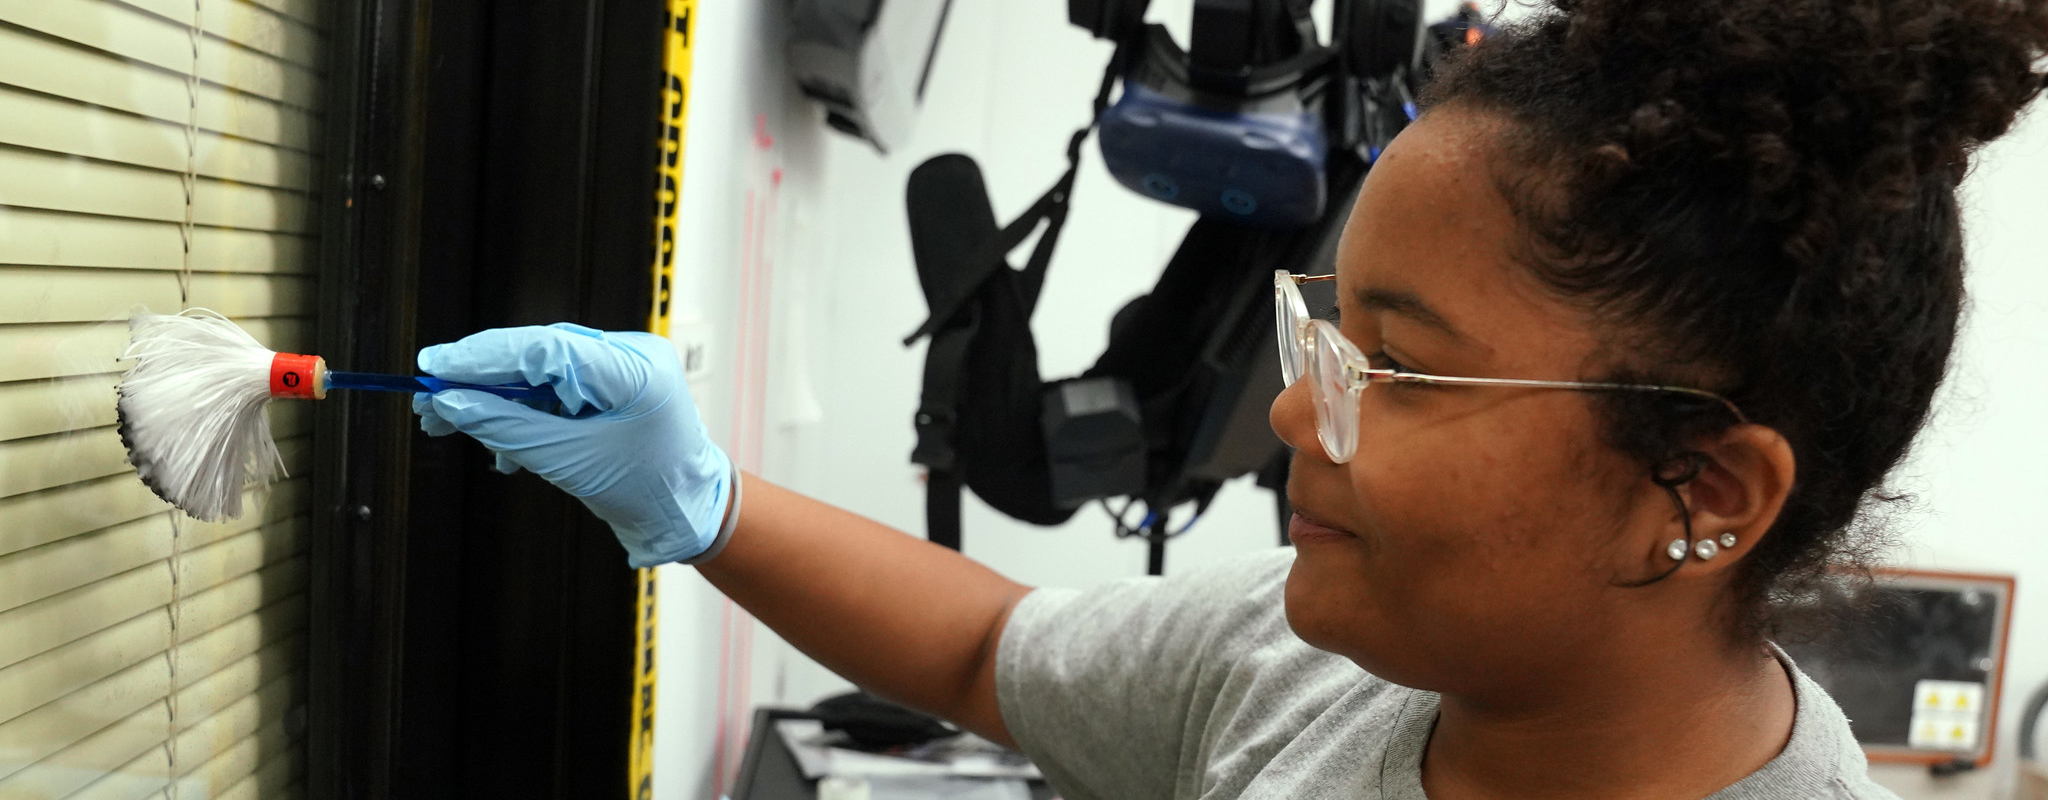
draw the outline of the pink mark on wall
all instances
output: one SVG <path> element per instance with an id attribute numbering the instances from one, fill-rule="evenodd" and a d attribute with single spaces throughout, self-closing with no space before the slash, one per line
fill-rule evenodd
<path id="1" fill-rule="evenodd" d="M 759 474 L 764 456 L 772 312 L 775 235 L 784 171 L 776 164 L 775 141 L 767 113 L 756 113 L 751 139 L 753 148 L 746 167 L 742 206 L 733 415 L 733 436 L 729 453 L 739 469 Z M 728 599 L 723 608 L 719 670 L 719 699 L 713 763 L 714 796 L 724 796 L 737 773 L 751 721 L 751 689 L 755 620 Z"/>

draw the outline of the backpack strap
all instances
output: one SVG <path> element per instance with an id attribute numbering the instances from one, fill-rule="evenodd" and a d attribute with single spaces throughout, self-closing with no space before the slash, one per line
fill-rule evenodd
<path id="1" fill-rule="evenodd" d="M 998 230 L 978 166 L 967 156 L 952 154 L 935 157 L 913 171 L 907 193 L 913 248 L 931 315 L 904 342 L 906 346 L 930 336 L 919 409 L 914 418 L 917 440 L 910 460 L 927 468 L 927 537 L 934 542 L 958 551 L 961 546 L 960 493 L 964 484 L 954 438 L 959 417 L 959 388 L 971 346 L 981 328 L 977 297 L 999 270 L 1010 270 L 1006 256 L 1042 224 L 1046 226 L 1023 269 L 1015 271 L 1013 285 L 1027 314 L 1034 307 L 1069 210 L 1083 144 L 1104 110 L 1123 63 L 1121 46 L 1105 71 L 1090 122 L 1071 137 L 1067 150 L 1068 169 L 1023 215 Z"/>
<path id="2" fill-rule="evenodd" d="M 905 343 L 930 335 L 919 408 L 914 419 L 917 441 L 910 460 L 927 468 L 928 539 L 952 549 L 960 549 L 959 496 L 961 482 L 954 443 L 958 414 L 958 390 L 964 375 L 967 351 L 981 329 L 980 305 L 972 302 L 987 279 L 995 274 L 996 262 L 976 259 L 991 240 L 1001 238 L 978 166 L 964 155 L 943 155 L 925 162 L 912 173 L 906 195 L 915 262 L 932 316 Z"/>
<path id="3" fill-rule="evenodd" d="M 1090 123 L 1073 134 L 1066 151 L 1068 167 L 1055 184 L 1016 219 L 997 231 L 994 227 L 984 184 L 972 159 L 956 153 L 934 157 L 913 172 L 908 196 L 914 247 L 920 265 L 927 262 L 926 242 L 953 252 L 928 254 L 938 261 L 958 260 L 948 269 L 919 268 L 931 314 L 919 328 L 903 340 L 906 347 L 936 333 L 956 316 L 998 267 L 1007 267 L 1007 256 L 1045 221 L 1046 228 L 1022 272 L 1025 307 L 1033 307 L 1068 214 L 1084 143 L 1109 104 L 1109 96 L 1125 60 L 1120 46 L 1100 84 Z M 961 252 L 967 240 L 979 243 L 969 252 Z M 948 276 L 940 282 L 932 278 L 941 274 Z"/>
<path id="4" fill-rule="evenodd" d="M 934 158 L 913 175 L 911 207 L 914 244 L 932 311 L 927 321 L 905 341 L 907 345 L 929 335 L 920 406 L 914 419 L 917 438 L 910 460 L 927 468 L 927 536 L 931 541 L 956 550 L 961 549 L 960 494 L 963 484 L 954 438 L 959 416 L 959 385 L 965 373 L 970 347 L 981 330 L 980 304 L 975 302 L 990 279 L 1009 269 L 1003 255 L 1043 222 L 1047 225 L 1027 264 L 1011 284 L 1027 312 L 1034 306 L 1066 215 L 1075 171 L 1071 170 L 1024 215 L 996 232 L 979 172 L 965 156 L 943 156 L 939 159 L 961 159 L 972 174 L 941 174 L 946 165 Z M 978 223 L 986 233 L 963 256 L 958 234 L 973 232 Z M 964 190 L 970 182 L 975 191 L 970 197 Z M 926 231 L 949 231 L 935 237 Z"/>
<path id="5" fill-rule="evenodd" d="M 965 368 L 967 350 L 979 329 L 979 314 L 970 309 L 967 324 L 951 327 L 934 336 L 928 350 L 920 406 L 915 419 L 917 441 L 911 456 L 912 461 L 927 467 L 927 536 L 930 541 L 957 551 L 961 549 L 961 498 L 962 480 L 953 443 L 957 417 L 958 385 Z"/>

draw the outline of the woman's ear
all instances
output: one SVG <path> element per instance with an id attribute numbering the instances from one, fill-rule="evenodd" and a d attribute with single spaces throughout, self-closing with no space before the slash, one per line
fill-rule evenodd
<path id="1" fill-rule="evenodd" d="M 1697 474 L 1681 488 L 1691 519 L 1694 541 L 1715 541 L 1716 557 L 1706 560 L 1692 553 L 1683 572 L 1714 574 L 1739 561 L 1770 530 L 1794 485 L 1797 463 L 1789 442 L 1773 428 L 1755 424 L 1741 424 L 1696 445 L 1695 449 L 1704 459 Z M 1735 546 L 1725 547 L 1724 534 L 1733 534 Z"/>

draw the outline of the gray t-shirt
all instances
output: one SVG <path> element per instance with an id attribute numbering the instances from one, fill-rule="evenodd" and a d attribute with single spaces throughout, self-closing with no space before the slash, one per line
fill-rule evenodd
<path id="1" fill-rule="evenodd" d="M 1419 767 L 1437 715 L 1438 695 L 1395 685 L 1369 674 L 1346 658 L 1313 648 L 1294 635 L 1284 618 L 1283 589 L 1293 551 L 1283 548 L 1230 564 L 1164 579 L 1132 579 L 1088 590 L 1034 590 L 1012 613 L 998 649 L 997 684 L 1000 710 L 1012 736 L 1067 800 L 1138 800 L 1142 798 L 1346 798 L 1424 800 Z M 1786 660 L 1794 679 L 1797 708 L 1791 740 L 1779 757 L 1709 800 L 1805 799 L 1896 800 L 1894 795 L 1872 783 L 1845 717 L 1823 691 Z"/>

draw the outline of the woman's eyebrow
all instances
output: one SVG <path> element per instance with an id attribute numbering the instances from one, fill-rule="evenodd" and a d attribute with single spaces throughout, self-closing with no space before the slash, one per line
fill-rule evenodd
<path id="1" fill-rule="evenodd" d="M 1399 315 L 1436 330 L 1453 339 L 1463 342 L 1470 339 L 1446 318 L 1413 293 L 1406 291 L 1371 287 L 1365 287 L 1358 290 L 1355 297 L 1362 308 L 1373 311 L 1382 311 Z"/>

